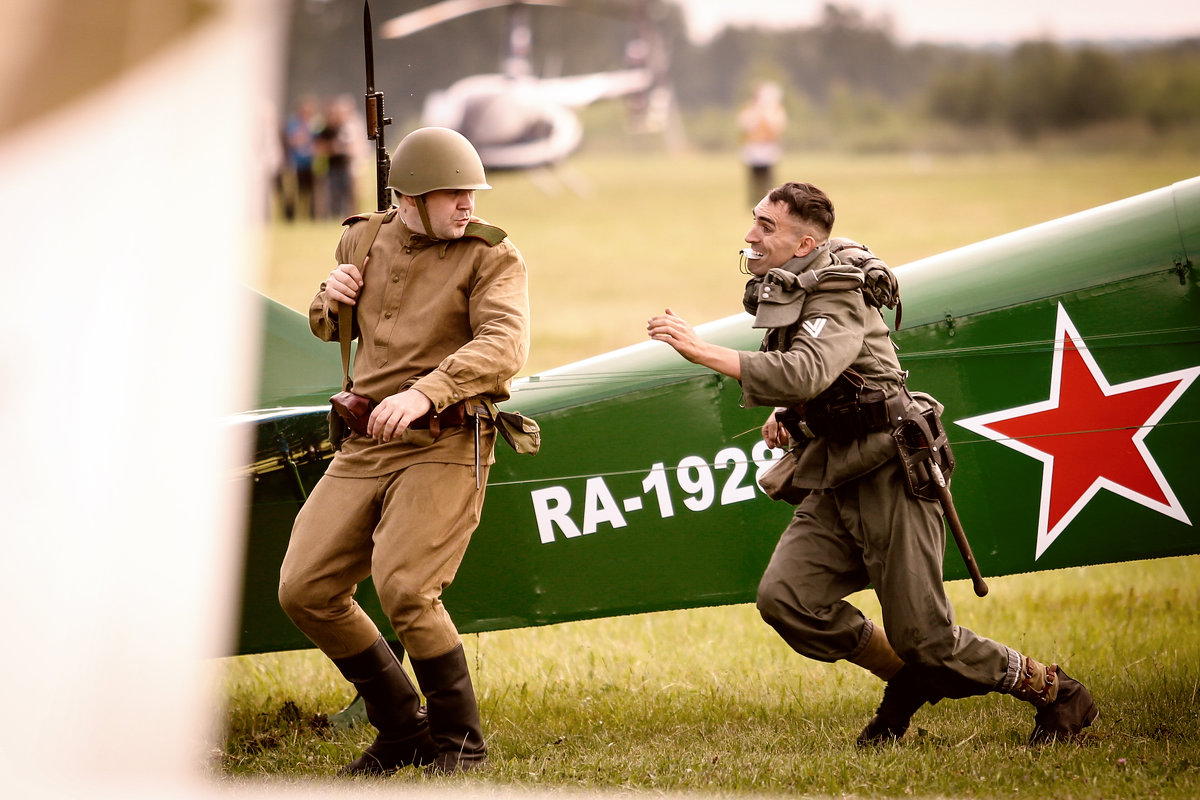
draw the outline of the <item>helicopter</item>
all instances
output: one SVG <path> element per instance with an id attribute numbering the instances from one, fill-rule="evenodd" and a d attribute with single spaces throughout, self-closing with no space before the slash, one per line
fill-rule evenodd
<path id="1" fill-rule="evenodd" d="M 576 110 L 604 99 L 626 98 L 636 130 L 648 132 L 663 131 L 671 112 L 672 94 L 666 82 L 666 51 L 653 23 L 648 2 L 638 2 L 632 8 L 632 36 L 625 49 L 626 69 L 558 77 L 536 77 L 531 60 L 533 38 L 529 12 L 531 6 L 572 7 L 570 0 L 445 0 L 387 20 L 379 27 L 382 39 L 402 38 L 457 17 L 492 8 L 508 7 L 508 51 L 499 72 L 466 76 L 444 89 L 431 92 L 424 103 L 420 124 L 456 129 L 472 142 L 488 170 L 524 170 L 556 165 L 580 147 L 584 131 Z M 584 10 L 604 10 L 592 6 Z"/>

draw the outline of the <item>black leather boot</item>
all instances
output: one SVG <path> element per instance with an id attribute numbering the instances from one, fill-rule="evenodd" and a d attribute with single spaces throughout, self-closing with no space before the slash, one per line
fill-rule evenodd
<path id="1" fill-rule="evenodd" d="M 436 771 L 447 773 L 476 769 L 487 764 L 487 751 L 482 732 L 478 708 L 462 644 L 450 652 L 432 659 L 412 660 L 412 666 L 426 699 L 429 729 L 436 747 L 436 756 L 430 768 Z"/>
<path id="2" fill-rule="evenodd" d="M 419 695 L 387 642 L 381 637 L 363 653 L 332 661 L 346 679 L 352 683 L 364 700 L 367 718 L 378 731 L 376 739 L 359 758 L 340 770 L 341 775 L 379 775 L 389 773 L 406 766 L 430 763 L 436 753 L 426 720 L 420 712 Z"/>
<path id="3" fill-rule="evenodd" d="M 858 736 L 857 744 L 863 747 L 880 745 L 895 741 L 902 737 L 908 728 L 913 714 L 927 702 L 936 702 L 941 697 L 933 697 L 926 681 L 921 677 L 918 669 L 906 664 L 886 683 L 882 700 L 874 716 Z"/>

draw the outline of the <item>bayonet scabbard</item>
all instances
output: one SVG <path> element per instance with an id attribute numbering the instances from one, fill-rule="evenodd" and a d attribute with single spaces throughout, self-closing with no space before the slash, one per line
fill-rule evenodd
<path id="1" fill-rule="evenodd" d="M 480 415 L 477 411 L 472 414 L 474 422 L 474 461 L 476 485 L 477 489 L 481 488 L 480 464 L 481 460 L 481 444 Z"/>

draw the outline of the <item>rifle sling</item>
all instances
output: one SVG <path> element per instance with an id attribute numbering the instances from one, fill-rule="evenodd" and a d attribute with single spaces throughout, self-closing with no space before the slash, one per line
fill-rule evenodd
<path id="1" fill-rule="evenodd" d="M 343 371 L 343 391 L 349 391 L 353 384 L 350 374 L 351 362 L 350 356 L 354 311 L 354 306 L 339 302 L 338 317 L 338 331 Z M 383 221 L 388 211 L 373 212 L 368 221 L 368 226 L 353 255 L 352 262 L 362 273 L 366 258 Z"/>

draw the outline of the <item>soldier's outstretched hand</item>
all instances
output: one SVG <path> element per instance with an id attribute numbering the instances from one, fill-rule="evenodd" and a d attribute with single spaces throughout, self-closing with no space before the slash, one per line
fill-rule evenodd
<path id="1" fill-rule="evenodd" d="M 647 324 L 647 331 L 650 339 L 664 342 L 669 345 L 687 360 L 739 380 L 741 379 L 741 368 L 738 351 L 725 347 L 708 343 L 699 337 L 690 324 L 667 307 L 664 313 L 650 318 Z"/>
<path id="2" fill-rule="evenodd" d="M 647 327 L 648 334 L 650 339 L 665 342 L 690 361 L 695 361 L 699 353 L 701 341 L 697 336 L 693 328 L 683 319 L 667 308 L 663 314 L 652 317 L 648 320 Z"/>

